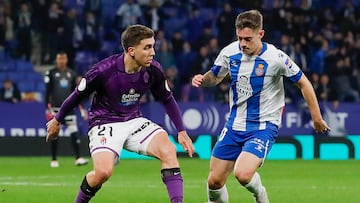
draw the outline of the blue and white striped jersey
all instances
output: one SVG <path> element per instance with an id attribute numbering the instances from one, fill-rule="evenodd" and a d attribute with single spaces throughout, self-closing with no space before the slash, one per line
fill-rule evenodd
<path id="1" fill-rule="evenodd" d="M 259 55 L 251 56 L 242 53 L 239 42 L 235 41 L 221 50 L 214 63 L 214 65 L 211 69 L 215 76 L 224 76 L 229 73 L 231 80 L 231 85 L 229 91 L 229 102 L 230 112 L 226 127 L 239 131 L 264 130 L 268 121 L 280 127 L 281 121 L 282 109 L 285 104 L 284 100 L 285 96 L 283 81 L 283 76 L 287 77 L 294 83 L 298 81 L 302 75 L 301 69 L 282 51 L 278 49 L 273 45 L 265 42 Z"/>

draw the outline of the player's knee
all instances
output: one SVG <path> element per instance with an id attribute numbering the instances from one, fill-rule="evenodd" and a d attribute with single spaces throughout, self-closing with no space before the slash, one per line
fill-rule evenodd
<path id="1" fill-rule="evenodd" d="M 236 178 L 239 182 L 241 185 L 245 185 L 249 183 L 254 173 L 255 172 L 247 171 L 234 171 L 234 174 Z"/>
<path id="2" fill-rule="evenodd" d="M 208 186 L 209 188 L 214 190 L 219 189 L 223 187 L 225 183 L 225 181 L 224 181 L 218 177 L 214 176 L 209 176 L 208 181 Z"/>
<path id="3" fill-rule="evenodd" d="M 111 177 L 113 170 L 111 169 L 105 168 L 101 168 L 103 169 L 99 169 L 95 170 L 95 176 L 99 183 L 101 183 L 101 184 L 105 182 Z"/>
<path id="4" fill-rule="evenodd" d="M 176 149 L 174 145 L 170 143 L 165 145 L 164 145 L 160 147 L 159 153 L 160 159 L 165 161 L 166 160 L 171 160 L 176 159 Z"/>

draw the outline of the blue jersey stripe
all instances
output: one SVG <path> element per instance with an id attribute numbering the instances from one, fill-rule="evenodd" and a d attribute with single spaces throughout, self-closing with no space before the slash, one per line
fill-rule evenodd
<path id="1" fill-rule="evenodd" d="M 258 130 L 260 126 L 260 95 L 262 88 L 263 90 L 264 80 L 265 76 L 268 65 L 265 61 L 258 57 L 256 58 L 254 65 L 253 70 L 250 77 L 250 84 L 252 88 L 253 92 L 252 96 L 248 99 L 247 104 L 247 109 L 246 130 Z"/>
<path id="2" fill-rule="evenodd" d="M 238 80 L 238 76 L 240 69 L 241 62 L 240 60 L 242 56 L 242 54 L 238 54 L 233 56 L 232 55 L 229 59 L 230 69 L 230 77 L 232 78 L 231 87 L 233 94 L 233 102 L 232 100 L 233 105 L 231 107 L 229 118 L 227 125 L 228 128 L 232 128 L 232 126 L 236 117 L 237 111 L 237 105 L 236 103 L 239 97 L 237 89 L 236 84 Z"/>

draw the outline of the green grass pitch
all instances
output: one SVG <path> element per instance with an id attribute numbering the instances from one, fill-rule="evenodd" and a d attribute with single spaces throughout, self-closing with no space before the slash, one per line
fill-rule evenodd
<path id="1" fill-rule="evenodd" d="M 262 177 L 262 181 L 267 188 L 271 203 L 360 203 L 360 198 L 360 167 L 359 162 L 354 160 L 340 161 L 300 160 L 285 161 L 267 160 L 264 165 L 259 171 Z M 92 168 L 92 164 L 79 167 L 75 166 L 73 158 L 67 157 L 59 157 L 60 168 L 49 168 L 49 157 L 0 157 L 0 203 L 64 203 L 73 202 L 80 184 L 85 174 Z M 92 200 L 92 203 L 164 203 L 169 202 L 165 188 L 161 180 L 159 170 L 160 162 L 156 160 L 120 160 L 120 164 L 116 167 L 113 175 Z M 184 183 L 184 203 L 204 203 L 206 199 L 206 182 L 209 161 L 195 158 L 180 158 Z M 253 201 L 249 192 L 238 184 L 233 176 L 230 176 L 227 185 L 231 203 L 249 203 Z"/>

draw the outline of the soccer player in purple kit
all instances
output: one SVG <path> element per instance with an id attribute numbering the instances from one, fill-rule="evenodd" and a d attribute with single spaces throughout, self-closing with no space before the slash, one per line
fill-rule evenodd
<path id="1" fill-rule="evenodd" d="M 60 123 L 66 114 L 79 104 L 81 100 L 93 94 L 93 97 L 89 111 L 89 147 L 94 166 L 92 170 L 83 179 L 75 201 L 77 203 L 88 202 L 111 176 L 115 165 L 119 162 L 119 157 L 123 148 L 133 152 L 154 157 L 161 161 L 161 177 L 166 186 L 171 203 L 183 203 L 183 180 L 181 175 L 175 147 L 170 141 L 167 133 L 162 127 L 143 117 L 140 111 L 140 97 L 150 90 L 157 101 L 162 102 L 167 113 L 172 120 L 178 131 L 178 141 L 192 158 L 194 151 L 194 146 L 183 125 L 180 111 L 163 74 L 161 65 L 153 59 L 155 53 L 154 46 L 155 42 L 153 30 L 143 25 L 131 25 L 121 34 L 121 43 L 124 50 L 124 54 L 115 54 L 94 65 L 84 76 L 77 87 L 70 96 L 66 98 L 56 116 L 46 124 L 48 134 L 45 141 L 57 138 L 60 128 Z"/>

